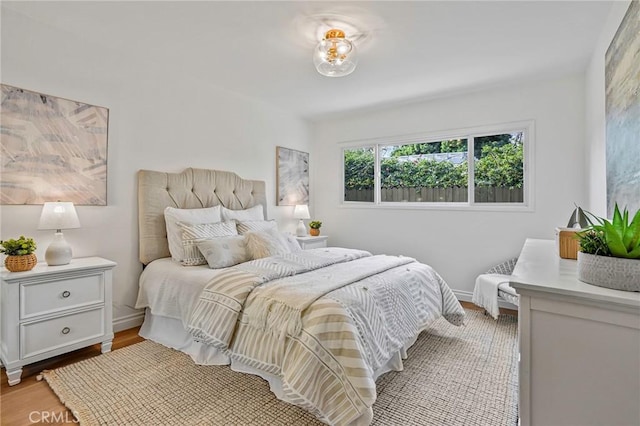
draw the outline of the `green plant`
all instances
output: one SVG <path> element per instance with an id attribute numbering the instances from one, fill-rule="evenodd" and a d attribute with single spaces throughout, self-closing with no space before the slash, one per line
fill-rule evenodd
<path id="1" fill-rule="evenodd" d="M 309 223 L 309 227 L 312 229 L 320 229 L 322 222 L 320 221 L 312 221 Z"/>
<path id="2" fill-rule="evenodd" d="M 611 221 L 596 216 L 588 212 L 586 213 L 595 220 L 589 219 L 590 226 L 585 231 L 578 233 L 581 249 L 584 253 L 623 258 L 640 259 L 640 210 L 638 210 L 629 223 L 629 211 L 625 208 L 621 213 L 616 203 L 613 218 Z"/>
<path id="3" fill-rule="evenodd" d="M 580 242 L 580 248 L 582 252 L 589 254 L 605 256 L 611 256 L 611 253 L 606 243 L 603 233 L 592 229 L 590 229 L 580 233 L 576 234 Z"/>
<path id="4" fill-rule="evenodd" d="M 27 255 L 33 253 L 37 248 L 36 244 L 32 238 L 28 238 L 21 236 L 17 239 L 12 239 L 0 241 L 0 253 L 3 253 L 7 255 L 18 256 Z"/>

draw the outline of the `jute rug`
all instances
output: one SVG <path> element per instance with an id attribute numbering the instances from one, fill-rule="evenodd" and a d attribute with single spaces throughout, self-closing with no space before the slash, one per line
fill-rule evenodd
<path id="1" fill-rule="evenodd" d="M 278 400 L 272 395 L 266 382 L 258 377 L 234 372 L 224 366 L 197 366 L 188 356 L 150 341 L 146 341 L 45 373 L 45 379 L 64 404 L 76 415 L 82 425 L 315 425 L 322 424 L 303 410 Z M 497 322 L 477 311 L 468 311 L 467 326 L 455 327 L 441 319 L 423 333 L 411 349 L 403 371 L 387 373 L 378 380 L 378 398 L 373 408 L 375 425 L 455 425 L 500 426 L 517 424 L 517 321 L 515 317 L 502 315 Z"/>

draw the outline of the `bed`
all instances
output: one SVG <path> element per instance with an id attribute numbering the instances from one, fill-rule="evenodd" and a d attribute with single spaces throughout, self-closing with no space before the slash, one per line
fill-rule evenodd
<path id="1" fill-rule="evenodd" d="M 454 325 L 464 324 L 464 311 L 446 283 L 432 268 L 407 257 L 374 255 L 366 251 L 332 247 L 307 250 L 292 247 L 268 257 L 249 256 L 247 261 L 221 268 L 208 267 L 218 259 L 210 253 L 205 265 L 185 266 L 172 257 L 165 219 L 165 209 L 221 209 L 233 217 L 237 227 L 271 225 L 264 220 L 244 220 L 246 214 L 266 213 L 267 200 L 264 181 L 246 180 L 231 172 L 189 168 L 179 174 L 142 170 L 138 174 L 140 261 L 144 264 L 136 308 L 145 309 L 145 319 L 140 331 L 141 336 L 189 354 L 197 364 L 229 365 L 235 371 L 258 375 L 267 380 L 273 393 L 281 400 L 303 407 L 325 423 L 340 425 L 365 425 L 371 423 L 376 395 L 375 380 L 385 372 L 402 369 L 402 360 L 420 332 L 441 316 Z M 250 249 L 252 238 L 263 237 L 266 232 L 250 230 L 242 236 L 228 239 L 243 241 Z M 215 237 L 197 244 L 219 244 Z M 283 242 L 287 237 L 275 235 Z"/>

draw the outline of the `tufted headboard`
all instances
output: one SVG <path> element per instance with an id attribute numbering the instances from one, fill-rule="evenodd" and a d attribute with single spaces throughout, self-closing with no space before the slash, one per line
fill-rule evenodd
<path id="1" fill-rule="evenodd" d="M 244 180 L 234 173 L 223 171 L 189 168 L 180 173 L 172 173 L 144 170 L 138 171 L 138 206 L 139 228 L 139 259 L 145 265 L 156 259 L 170 257 L 164 217 L 164 209 L 169 206 L 177 208 L 201 208 L 219 205 L 235 210 L 244 209 L 261 204 L 267 218 L 266 207 L 266 190 L 264 181 Z"/>

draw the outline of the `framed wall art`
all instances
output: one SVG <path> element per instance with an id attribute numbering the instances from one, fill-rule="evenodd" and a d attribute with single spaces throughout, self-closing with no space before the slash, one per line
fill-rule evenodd
<path id="1" fill-rule="evenodd" d="M 0 117 L 1 123 L 0 144 L 2 150 L 0 192 L 0 205 L 39 204 L 50 201 L 70 201 L 77 205 L 90 205 L 103 206 L 107 204 L 107 146 L 109 109 L 36 92 L 2 84 L 1 89 L 2 96 Z"/>
<path id="2" fill-rule="evenodd" d="M 289 206 L 309 203 L 309 154 L 304 152 L 278 146 L 276 149 L 276 156 L 277 162 L 276 166 L 277 174 L 277 206 Z"/>
<path id="3" fill-rule="evenodd" d="M 605 60 L 606 146 L 606 177 L 607 199 L 607 216 L 611 219 L 616 202 L 621 208 L 627 207 L 632 213 L 640 209 L 640 38 L 640 1 L 631 1 L 629 7 L 606 53 Z"/>

